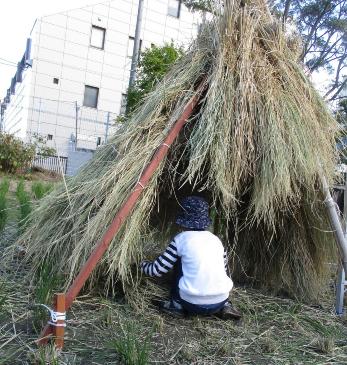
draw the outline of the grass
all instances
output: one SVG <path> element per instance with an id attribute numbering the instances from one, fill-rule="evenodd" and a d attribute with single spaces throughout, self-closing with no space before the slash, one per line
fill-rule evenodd
<path id="1" fill-rule="evenodd" d="M 145 336 L 141 332 L 142 328 L 135 325 L 135 323 L 128 321 L 122 328 L 123 335 L 117 338 L 111 342 L 111 346 L 114 347 L 117 352 L 120 356 L 122 361 L 125 365 L 146 365 L 148 364 L 150 348 L 149 341 L 149 335 Z"/>
<path id="2" fill-rule="evenodd" d="M 49 183 L 45 184 L 43 182 L 39 181 L 34 181 L 31 186 L 32 192 L 36 200 L 40 200 L 41 199 L 50 192 L 53 188 L 53 184 Z"/>
<path id="3" fill-rule="evenodd" d="M 199 317 L 184 319 L 174 319 L 157 311 L 151 304 L 152 293 L 156 293 L 163 298 L 169 293 L 153 279 L 146 279 L 139 288 L 139 293 L 129 298 L 128 303 L 118 291 L 116 297 L 103 298 L 99 292 L 84 292 L 75 302 L 67 314 L 67 323 L 64 350 L 58 353 L 52 346 L 37 348 L 35 342 L 39 328 L 35 326 L 36 310 L 33 304 L 38 302 L 38 295 L 27 267 L 20 259 L 20 254 L 11 257 L 0 258 L 0 297 L 3 302 L 0 312 L 0 365 L 58 364 L 63 365 L 117 365 L 130 359 L 145 360 L 150 364 L 182 364 L 206 365 L 245 364 L 268 365 L 310 364 L 321 365 L 333 364 L 340 365 L 347 363 L 347 320 L 333 315 L 334 293 L 330 290 L 321 298 L 322 306 L 311 306 L 289 299 L 270 296 L 261 291 L 248 288 L 236 287 L 232 295 L 232 303 L 243 312 L 244 317 L 242 323 L 224 322 L 218 319 Z M 14 242 L 17 237 L 0 235 L 0 252 L 5 252 L 10 242 Z M 43 277 L 49 276 L 49 267 L 43 266 Z M 11 211 L 9 224 L 16 221 L 16 216 Z M 41 293 L 41 298 L 50 298 L 45 288 Z M 12 191 L 8 200 L 12 202 Z M 46 321 L 49 315 L 45 313 Z"/>
<path id="4" fill-rule="evenodd" d="M 8 192 L 10 183 L 8 178 L 5 178 L 1 181 L 0 186 L 0 232 L 5 228 L 8 217 L 7 202 L 7 200 L 6 196 Z"/>
<path id="5" fill-rule="evenodd" d="M 19 203 L 20 205 L 20 221 L 19 223 L 23 230 L 24 230 L 27 223 L 28 217 L 32 209 L 31 199 L 30 195 L 25 189 L 24 180 L 20 180 L 17 185 L 16 195 Z"/>

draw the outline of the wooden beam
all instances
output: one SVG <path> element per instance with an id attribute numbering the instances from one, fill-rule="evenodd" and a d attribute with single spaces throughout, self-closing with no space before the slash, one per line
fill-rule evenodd
<path id="1" fill-rule="evenodd" d="M 64 344 L 65 324 L 66 326 L 65 319 L 58 319 L 56 325 L 57 323 L 57 326 L 53 326 L 53 332 L 55 343 L 56 348 L 58 349 L 62 349 Z M 59 313 L 65 313 L 66 309 L 65 302 L 65 293 L 57 293 L 59 294 L 55 294 L 55 311 Z"/>
<path id="2" fill-rule="evenodd" d="M 171 145 L 174 141 L 185 124 L 192 114 L 201 97 L 202 92 L 206 89 L 206 83 L 204 79 L 197 88 L 197 92 L 187 103 L 179 119 L 175 122 L 160 146 L 158 147 L 151 160 L 141 175 L 137 183 L 125 202 L 116 215 L 111 224 L 101 239 L 97 244 L 95 248 L 68 290 L 65 299 L 65 311 L 67 311 L 70 307 L 94 269 L 106 251 L 109 245 L 131 212 L 142 192 L 165 157 Z M 37 342 L 40 346 L 46 344 L 53 332 L 52 326 L 47 324 L 41 333 L 40 337 Z"/>

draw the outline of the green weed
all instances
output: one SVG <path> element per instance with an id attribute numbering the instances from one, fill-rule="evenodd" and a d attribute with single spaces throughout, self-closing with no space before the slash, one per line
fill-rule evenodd
<path id="1" fill-rule="evenodd" d="M 8 298 L 6 292 L 6 287 L 4 283 L 2 282 L 0 282 L 0 313 L 3 313 L 4 309 L 6 303 Z"/>
<path id="2" fill-rule="evenodd" d="M 45 261 L 41 265 L 37 273 L 35 283 L 34 297 L 37 304 L 46 304 L 50 305 L 52 300 L 53 293 L 55 292 L 58 287 L 60 282 L 60 278 L 56 275 L 52 274 L 52 264 Z M 43 323 L 47 320 L 48 316 L 47 310 L 40 306 L 36 306 L 34 312 L 33 326 L 39 331 L 42 327 Z"/>
<path id="3" fill-rule="evenodd" d="M 0 232 L 4 229 L 8 218 L 7 204 L 7 200 L 6 195 L 9 189 L 9 180 L 6 178 L 1 182 L 0 187 Z"/>
<path id="4" fill-rule="evenodd" d="M 32 191 L 34 196 L 36 200 L 40 200 L 41 199 L 51 191 L 53 187 L 53 184 L 47 183 L 49 184 L 45 184 L 39 181 L 35 181 L 37 182 L 33 182 L 32 187 Z"/>
<path id="5" fill-rule="evenodd" d="M 4 194 L 6 195 L 9 189 L 10 183 L 8 179 L 9 178 L 4 178 L 1 183 L 0 186 L 0 194 Z"/>
<path id="6" fill-rule="evenodd" d="M 22 230 L 24 229 L 27 222 L 28 217 L 32 209 L 31 201 L 30 196 L 25 190 L 24 187 L 24 180 L 20 180 L 17 186 L 16 193 L 16 195 L 20 205 L 20 219 L 21 217 L 19 224 Z"/>
<path id="7" fill-rule="evenodd" d="M 127 322 L 124 328 L 122 328 L 123 332 L 123 336 L 116 339 L 112 342 L 112 345 L 120 356 L 122 360 L 125 365 L 144 365 L 148 364 L 149 355 L 150 349 L 149 338 L 149 334 L 144 338 L 139 339 L 137 334 L 141 333 L 133 322 Z"/>

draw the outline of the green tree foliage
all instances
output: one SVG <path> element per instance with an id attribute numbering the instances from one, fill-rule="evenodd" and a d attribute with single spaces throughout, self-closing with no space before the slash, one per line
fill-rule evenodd
<path id="1" fill-rule="evenodd" d="M 209 11 L 209 12 L 211 11 L 211 7 L 213 3 L 213 1 L 209 0 L 183 0 L 182 2 L 188 9 L 192 10 Z"/>
<path id="2" fill-rule="evenodd" d="M 157 82 L 161 80 L 170 67 L 183 53 L 182 48 L 178 48 L 173 43 L 162 46 L 153 46 L 147 49 L 141 54 L 138 66 L 137 78 L 133 87 L 128 90 L 127 103 L 127 114 L 134 110 L 134 108 L 140 104 L 146 94 L 151 91 Z"/>

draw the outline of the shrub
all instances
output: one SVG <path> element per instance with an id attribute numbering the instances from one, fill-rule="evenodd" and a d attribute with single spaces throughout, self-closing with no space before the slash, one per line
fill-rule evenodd
<path id="1" fill-rule="evenodd" d="M 18 200 L 20 204 L 20 217 L 21 217 L 19 225 L 23 228 L 25 227 L 28 217 L 31 211 L 31 204 L 30 195 L 25 191 L 24 186 L 24 180 L 20 180 L 17 186 L 16 195 Z"/>
<path id="2" fill-rule="evenodd" d="M 32 143 L 25 143 L 20 139 L 11 134 L 0 132 L 0 170 L 11 173 L 15 173 L 17 170 L 21 170 L 30 167 L 32 161 L 37 153 L 44 157 L 52 156 L 56 154 L 56 149 L 46 146 L 47 140 L 43 137 L 37 134 L 32 134 Z"/>
<path id="3" fill-rule="evenodd" d="M 32 143 L 36 149 L 36 153 L 42 157 L 47 157 L 56 155 L 56 151 L 55 148 L 49 147 L 47 145 L 47 137 L 42 136 L 36 133 L 32 133 Z"/>
<path id="4" fill-rule="evenodd" d="M 0 170 L 7 171 L 5 172 L 14 173 L 19 169 L 28 168 L 35 155 L 35 146 L 31 144 L 27 144 L 22 141 L 14 136 L 10 134 L 4 133 L 0 133 Z"/>

